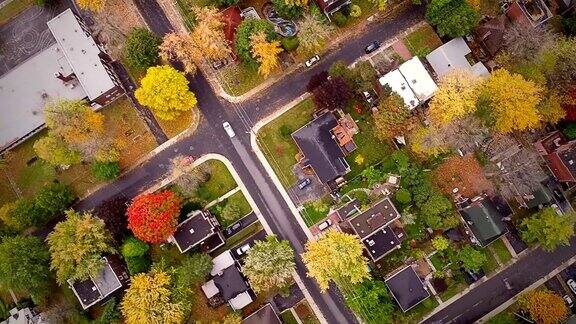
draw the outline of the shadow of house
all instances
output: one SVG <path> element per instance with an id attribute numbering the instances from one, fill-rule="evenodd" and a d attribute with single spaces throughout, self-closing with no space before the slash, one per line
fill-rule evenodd
<path id="1" fill-rule="evenodd" d="M 504 38 L 506 31 L 510 24 L 509 18 L 504 14 L 488 20 L 475 29 L 474 34 L 475 38 L 482 48 L 490 57 L 494 57 L 504 45 Z"/>

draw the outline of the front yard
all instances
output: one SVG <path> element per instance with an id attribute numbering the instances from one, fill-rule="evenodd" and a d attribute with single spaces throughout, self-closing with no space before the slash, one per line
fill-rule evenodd
<path id="1" fill-rule="evenodd" d="M 250 205 L 246 199 L 242 191 L 238 191 L 226 199 L 213 206 L 209 209 L 212 214 L 215 215 L 222 227 L 225 228 L 232 224 L 243 217 L 250 213 L 252 209 Z M 235 217 L 229 217 L 227 218 L 223 217 L 223 212 L 227 205 L 237 206 L 237 212 L 231 215 Z"/>
<path id="2" fill-rule="evenodd" d="M 73 188 L 77 195 L 81 197 L 100 182 L 93 177 L 89 164 L 74 165 L 65 170 L 54 167 L 44 161 L 37 158 L 33 145 L 37 140 L 46 135 L 46 131 L 41 131 L 5 154 L 3 166 L 0 166 L 0 178 L 6 185 L 0 186 L 0 205 L 15 199 L 19 196 L 31 197 L 44 186 L 55 181 L 67 184 Z M 126 170 L 146 154 L 156 147 L 155 139 L 130 103 L 126 97 L 122 97 L 101 110 L 105 117 L 105 128 L 109 137 L 122 139 L 124 145 L 121 151 L 120 165 L 122 170 Z"/>
<path id="3" fill-rule="evenodd" d="M 425 24 L 425 25 L 419 28 L 405 37 L 403 40 L 403 42 L 413 56 L 425 57 L 427 55 L 432 51 L 442 45 L 442 42 L 434 30 L 429 24 Z"/>

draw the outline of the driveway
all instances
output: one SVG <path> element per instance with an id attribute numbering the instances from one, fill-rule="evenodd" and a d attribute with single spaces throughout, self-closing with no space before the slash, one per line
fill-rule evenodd
<path id="1" fill-rule="evenodd" d="M 289 196 L 296 206 L 302 205 L 306 202 L 315 200 L 319 199 L 323 197 L 329 193 L 328 189 L 325 185 L 321 183 L 315 175 L 306 174 L 298 164 L 297 164 L 292 167 L 292 171 L 295 175 L 297 179 L 296 184 L 291 187 L 287 189 Z M 298 186 L 299 181 L 310 178 L 311 182 L 309 185 L 302 189 L 301 190 Z"/>
<path id="2" fill-rule="evenodd" d="M 267 233 L 263 230 L 262 230 L 258 232 L 249 237 L 243 241 L 240 242 L 230 249 L 234 257 L 238 260 L 240 260 L 244 258 L 246 254 L 240 255 L 236 252 L 237 248 L 242 246 L 246 244 L 249 244 L 251 248 L 252 247 L 255 241 L 264 240 L 266 239 Z"/>
<path id="3" fill-rule="evenodd" d="M 257 216 L 253 211 L 236 222 L 227 227 L 223 232 L 224 236 L 226 239 L 231 237 L 239 232 L 251 224 L 259 220 Z M 235 228 L 236 223 L 237 224 L 241 225 L 240 226 Z"/>

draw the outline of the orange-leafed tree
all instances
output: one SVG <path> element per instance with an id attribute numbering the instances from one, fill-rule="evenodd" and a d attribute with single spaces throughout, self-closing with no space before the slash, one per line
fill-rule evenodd
<path id="1" fill-rule="evenodd" d="M 162 191 L 162 192 L 146 194 L 137 197 L 128 208 L 127 212 L 128 218 L 128 226 L 137 238 L 150 243 L 161 243 L 166 241 L 170 235 L 174 233 L 177 225 L 180 208 L 182 201 L 176 194 L 170 191 Z"/>
<path id="2" fill-rule="evenodd" d="M 568 309 L 562 297 L 548 290 L 534 290 L 527 293 L 519 299 L 519 305 L 521 307 L 529 312 L 531 318 L 538 323 L 552 324 L 564 322 L 568 316 Z"/>
<path id="3" fill-rule="evenodd" d="M 493 192 L 492 186 L 485 176 L 481 165 L 473 155 L 467 155 L 463 157 L 459 156 L 451 157 L 444 161 L 434 172 L 434 181 L 439 188 L 446 194 L 451 194 L 456 187 L 459 193 L 467 197 L 473 197 L 483 192 Z"/>

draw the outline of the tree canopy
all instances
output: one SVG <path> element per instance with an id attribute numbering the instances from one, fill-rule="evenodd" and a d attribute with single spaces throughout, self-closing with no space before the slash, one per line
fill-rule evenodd
<path id="1" fill-rule="evenodd" d="M 313 92 L 313 99 L 317 109 L 322 110 L 326 109 L 331 110 L 340 109 L 345 108 L 352 97 L 352 94 L 348 85 L 341 77 L 334 77 L 319 85 Z"/>
<path id="2" fill-rule="evenodd" d="M 334 27 L 325 23 L 310 13 L 305 13 L 298 25 L 299 28 L 298 37 L 300 44 L 300 49 L 306 54 L 311 55 L 316 53 L 324 48 L 329 37 L 334 31 Z"/>
<path id="3" fill-rule="evenodd" d="M 81 214 L 69 209 L 66 213 L 66 219 L 56 225 L 54 229 L 48 236 L 47 240 L 51 257 L 51 269 L 56 271 L 56 279 L 59 284 L 64 284 L 69 278 L 73 281 L 83 280 L 87 279 L 90 275 L 96 276 L 104 265 L 103 254 L 108 253 L 117 253 L 113 246 L 113 240 L 110 234 L 106 229 L 103 221 L 89 213 Z"/>
<path id="4" fill-rule="evenodd" d="M 34 143 L 33 147 L 38 157 L 53 165 L 58 166 L 72 165 L 80 163 L 82 159 L 80 152 L 71 148 L 65 143 L 63 139 L 52 134 L 49 134 L 41 138 Z"/>
<path id="5" fill-rule="evenodd" d="M 464 0 L 432 0 L 427 7 L 426 18 L 432 25 L 436 26 L 438 32 L 440 36 L 448 36 L 452 38 L 457 37 L 464 36 L 472 32 L 472 30 L 476 27 L 480 20 L 480 15 Z"/>
<path id="6" fill-rule="evenodd" d="M 39 207 L 34 200 L 26 198 L 21 198 L 15 201 L 5 204 L 0 209 L 0 219 L 10 228 L 15 231 L 21 231 L 32 226 L 44 224 L 48 220 L 49 212 Z"/>
<path id="7" fill-rule="evenodd" d="M 570 245 L 570 237 L 574 236 L 574 225 L 576 222 L 576 214 L 573 212 L 569 212 L 563 215 L 558 215 L 554 209 L 550 207 L 546 207 L 530 217 L 523 219 L 521 225 L 521 234 L 523 239 L 528 242 L 538 242 L 545 251 L 552 251 L 561 245 Z"/>
<path id="8" fill-rule="evenodd" d="M 277 288 L 281 288 L 287 285 L 292 278 L 292 273 L 295 268 L 294 253 L 288 241 L 284 240 L 280 241 L 276 236 L 268 236 L 265 241 L 255 241 L 254 245 L 247 253 L 243 269 L 243 273 L 248 277 L 251 286 L 256 293 L 265 292 Z"/>
<path id="9" fill-rule="evenodd" d="M 197 105 L 197 100 L 194 94 L 188 88 L 188 81 L 185 77 L 184 74 L 170 66 L 165 65 L 148 68 L 146 75 L 141 81 L 141 87 L 135 91 L 135 96 L 139 103 L 152 109 L 159 118 L 166 120 L 172 120 L 178 117 L 183 112 L 189 111 Z"/>
<path id="10" fill-rule="evenodd" d="M 124 49 L 126 60 L 129 65 L 134 68 L 143 70 L 155 65 L 159 58 L 159 46 L 161 43 L 161 39 L 145 28 L 138 27 L 131 30 L 127 37 Z"/>
<path id="11" fill-rule="evenodd" d="M 386 286 L 381 280 L 367 280 L 355 286 L 354 287 L 351 295 L 345 294 L 345 298 L 347 303 L 354 312 L 360 316 L 365 323 L 374 324 L 387 323 L 391 321 L 391 317 L 394 310 L 394 303 L 390 295 Z"/>
<path id="12" fill-rule="evenodd" d="M 487 261 L 487 258 L 485 252 L 479 250 L 469 245 L 467 245 L 459 251 L 457 255 L 459 262 L 462 266 L 465 269 L 472 272 L 478 272 Z"/>
<path id="13" fill-rule="evenodd" d="M 117 241 L 121 241 L 127 228 L 127 219 L 126 215 L 128 199 L 122 196 L 118 196 L 104 201 L 94 209 L 94 215 L 103 220 L 108 230 Z"/>
<path id="14" fill-rule="evenodd" d="M 178 221 L 182 199 L 170 191 L 161 191 L 163 192 L 145 194 L 136 197 L 128 208 L 127 212 L 128 218 L 128 226 L 137 238 L 150 243 L 160 243 L 164 242 L 175 232 Z"/>
<path id="15" fill-rule="evenodd" d="M 266 34 L 266 41 L 273 41 L 276 37 L 273 25 L 266 20 L 258 19 L 244 19 L 237 29 L 235 39 L 236 51 L 239 57 L 247 66 L 255 68 L 258 67 L 258 62 L 252 55 L 252 49 L 250 37 L 262 31 Z"/>
<path id="16" fill-rule="evenodd" d="M 38 303 L 41 299 L 49 293 L 50 280 L 49 261 L 49 253 L 47 248 L 41 240 L 35 237 L 29 236 L 5 237 L 0 244 L 0 287 L 8 289 L 28 291 L 31 295 L 34 301 Z"/>
<path id="17" fill-rule="evenodd" d="M 276 68 L 280 65 L 279 54 L 283 51 L 279 41 L 267 41 L 267 37 L 264 31 L 260 31 L 256 33 L 251 35 L 250 38 L 251 53 L 254 58 L 258 61 L 259 65 L 258 71 L 262 76 L 266 77 Z"/>
<path id="18" fill-rule="evenodd" d="M 389 140 L 396 136 L 401 135 L 409 131 L 414 121 L 410 110 L 406 106 L 403 99 L 397 93 L 393 92 L 388 96 L 382 98 L 378 106 L 378 110 L 373 113 L 374 121 L 376 127 L 375 134 L 382 140 Z"/>
<path id="19" fill-rule="evenodd" d="M 81 143 L 93 138 L 101 135 L 104 131 L 104 115 L 91 109 L 85 101 L 80 100 L 58 99 L 47 103 L 44 109 L 44 114 L 46 125 L 52 133 L 63 138 L 68 143 Z"/>
<path id="20" fill-rule="evenodd" d="M 272 2 L 276 11 L 280 16 L 288 19 L 292 19 L 301 16 L 304 11 L 304 7 L 306 6 L 307 2 L 306 0 L 272 0 Z"/>
<path id="21" fill-rule="evenodd" d="M 527 310 L 531 318 L 538 323 L 548 323 L 546 324 L 563 323 L 569 315 L 569 310 L 563 298 L 554 292 L 545 289 L 543 290 L 532 290 L 521 296 L 518 302 L 521 308 Z"/>
<path id="22" fill-rule="evenodd" d="M 160 271 L 154 271 L 147 274 L 138 274 L 132 277 L 130 287 L 127 289 L 121 304 L 121 311 L 125 319 L 128 324 L 145 324 L 168 323 L 181 323 L 184 319 L 180 304 L 172 302 L 172 294 L 169 288 L 171 283 L 171 277 L 168 273 Z"/>
<path id="23" fill-rule="evenodd" d="M 77 0 L 77 3 L 79 7 L 85 10 L 91 10 L 89 11 L 99 12 L 103 10 L 105 3 L 106 0 Z"/>
<path id="24" fill-rule="evenodd" d="M 317 281 L 321 290 L 325 291 L 328 287 L 330 280 L 340 283 L 346 282 L 354 284 L 358 284 L 370 277 L 368 270 L 366 257 L 363 254 L 363 246 L 357 236 L 331 230 L 315 241 L 310 241 L 306 243 L 306 251 L 301 255 L 308 269 L 308 275 Z"/>

